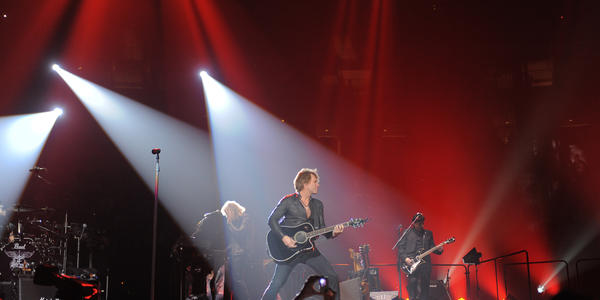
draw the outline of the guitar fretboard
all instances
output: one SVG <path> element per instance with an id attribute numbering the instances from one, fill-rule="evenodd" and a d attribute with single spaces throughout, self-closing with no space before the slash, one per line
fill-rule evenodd
<path id="1" fill-rule="evenodd" d="M 307 236 L 309 239 L 326 233 L 331 232 L 334 230 L 335 226 L 340 225 L 341 225 L 344 227 L 350 226 L 349 225 L 350 221 L 342 223 L 335 225 L 334 225 L 316 230 L 307 233 Z"/>
<path id="2" fill-rule="evenodd" d="M 453 238 L 448 240 L 447 240 L 430 249 L 423 253 L 417 256 L 420 259 L 428 255 L 432 252 L 438 249 L 444 245 L 454 242 Z"/>

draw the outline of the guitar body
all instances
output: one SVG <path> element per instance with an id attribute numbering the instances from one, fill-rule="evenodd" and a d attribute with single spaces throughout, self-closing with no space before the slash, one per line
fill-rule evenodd
<path id="1" fill-rule="evenodd" d="M 292 248 L 288 248 L 277 234 L 271 231 L 267 235 L 267 246 L 270 257 L 277 262 L 289 262 L 303 252 L 313 251 L 314 249 L 313 239 L 307 238 L 307 233 L 312 232 L 315 228 L 309 223 L 304 223 L 294 226 L 289 226 L 281 225 L 282 232 L 286 235 L 292 237 L 296 242 L 296 247 Z"/>
<path id="2" fill-rule="evenodd" d="M 410 275 L 414 273 L 421 264 L 424 261 L 420 259 L 418 260 L 415 258 L 410 258 L 413 259 L 413 264 L 411 265 L 410 266 L 405 263 L 402 264 L 401 269 L 406 275 Z"/>

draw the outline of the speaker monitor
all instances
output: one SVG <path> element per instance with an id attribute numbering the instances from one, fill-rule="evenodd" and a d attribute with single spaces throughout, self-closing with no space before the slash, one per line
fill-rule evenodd
<path id="1" fill-rule="evenodd" d="M 361 280 L 360 276 L 355 278 L 344 281 L 339 283 L 340 293 L 340 300 L 362 300 L 361 285 L 360 287 Z"/>
<path id="2" fill-rule="evenodd" d="M 18 300 L 30 300 L 51 299 L 55 299 L 57 289 L 53 286 L 47 286 L 37 285 L 33 283 L 33 277 L 18 277 Z"/>

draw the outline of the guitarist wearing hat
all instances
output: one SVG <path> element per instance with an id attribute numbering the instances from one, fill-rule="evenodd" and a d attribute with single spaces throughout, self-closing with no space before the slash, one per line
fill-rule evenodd
<path id="1" fill-rule="evenodd" d="M 304 223 L 310 223 L 314 229 L 325 228 L 325 223 L 323 213 L 323 203 L 311 195 L 318 193 L 319 179 L 316 169 L 310 169 L 304 168 L 299 171 L 294 180 L 294 186 L 296 193 L 288 195 L 281 199 L 273 210 L 268 220 L 268 224 L 277 241 L 281 241 L 281 247 L 288 249 L 295 249 L 299 247 L 296 243 L 293 238 L 285 234 L 281 226 L 292 226 Z M 306 264 L 316 271 L 318 274 L 327 278 L 327 286 L 334 291 L 336 295 L 336 299 L 339 299 L 338 278 L 333 268 L 326 258 L 314 247 L 308 251 L 304 251 L 286 261 L 276 261 L 276 267 L 272 280 L 263 295 L 262 299 L 267 300 L 276 300 L 278 292 L 289 276 L 294 267 L 300 263 Z M 343 225 L 336 225 L 332 231 L 324 235 L 328 238 L 332 238 L 340 234 L 344 229 Z"/>
<path id="2" fill-rule="evenodd" d="M 432 231 L 424 229 L 424 225 L 425 217 L 419 213 L 412 217 L 413 226 L 407 231 L 405 237 L 398 243 L 398 261 L 399 267 L 409 267 L 416 262 L 414 259 L 418 254 L 435 247 Z M 427 300 L 429 296 L 429 285 L 431 270 L 430 257 L 426 256 L 414 271 L 407 276 L 407 288 L 409 295 L 409 299 Z M 442 254 L 444 248 L 440 246 L 438 249 L 432 252 L 438 255 Z"/>

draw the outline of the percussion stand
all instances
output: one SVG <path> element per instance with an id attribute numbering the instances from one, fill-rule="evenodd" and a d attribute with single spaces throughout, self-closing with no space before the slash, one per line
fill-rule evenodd
<path id="1" fill-rule="evenodd" d="M 66 275 L 67 268 L 68 248 L 68 239 L 67 235 L 68 229 L 68 214 L 66 211 L 65 215 L 64 232 L 63 252 L 63 260 L 62 273 Z"/>
<path id="2" fill-rule="evenodd" d="M 74 238 L 77 239 L 77 249 L 76 264 L 76 268 L 79 269 L 80 265 L 80 243 L 83 236 L 85 230 L 87 226 L 88 225 L 84 223 L 82 226 L 82 230 L 80 235 L 77 237 Z"/>

